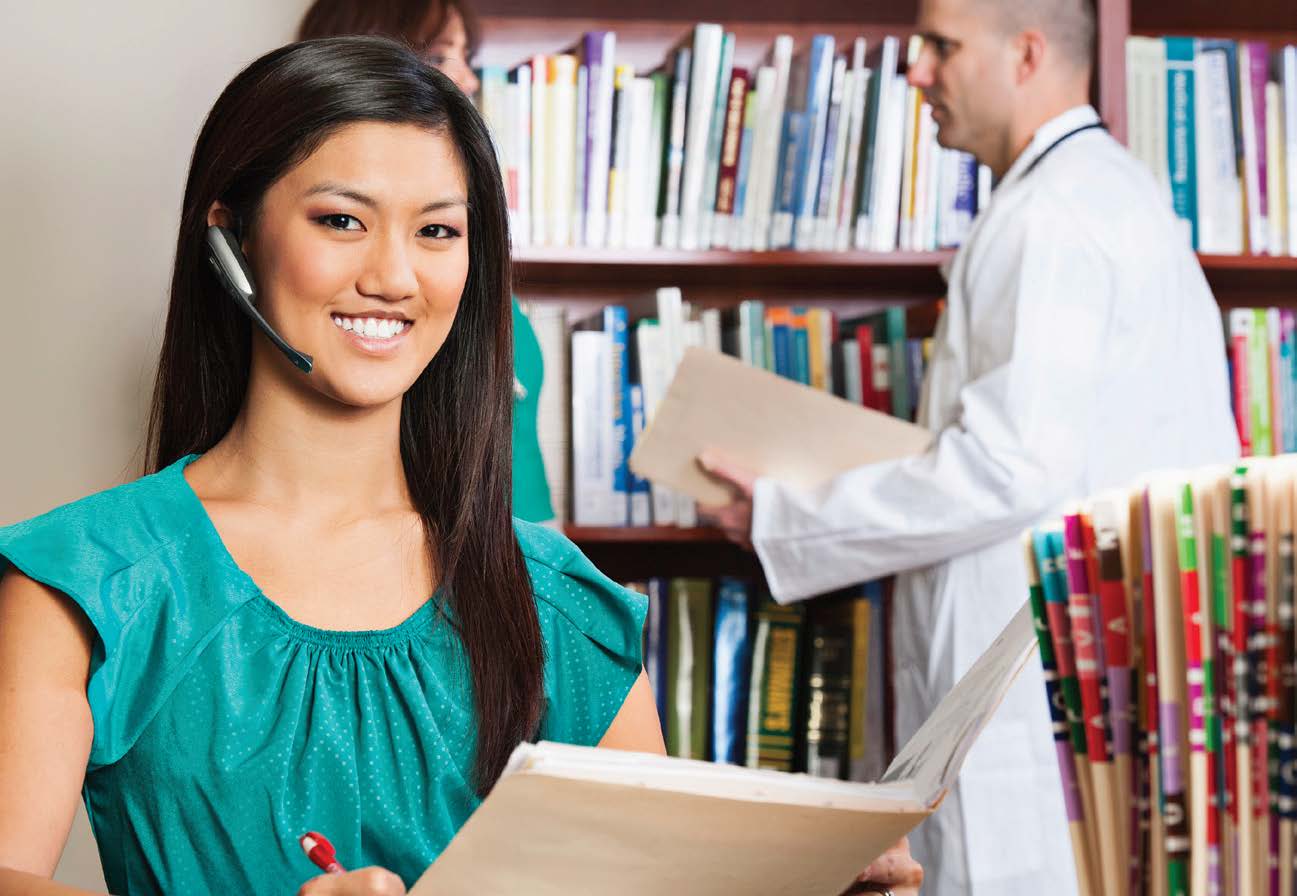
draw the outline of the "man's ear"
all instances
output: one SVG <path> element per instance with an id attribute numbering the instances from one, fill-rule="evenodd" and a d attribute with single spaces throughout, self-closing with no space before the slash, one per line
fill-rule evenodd
<path id="1" fill-rule="evenodd" d="M 1015 71 L 1015 82 L 1020 85 L 1031 79 L 1043 66 L 1049 46 L 1045 35 L 1037 29 L 1026 29 L 1013 40 L 1016 54 Z"/>

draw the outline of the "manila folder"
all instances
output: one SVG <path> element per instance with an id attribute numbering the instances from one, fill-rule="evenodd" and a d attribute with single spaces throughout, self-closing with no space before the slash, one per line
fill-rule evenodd
<path id="1" fill-rule="evenodd" d="M 722 505 L 733 499 L 729 489 L 704 473 L 695 460 L 704 449 L 715 449 L 758 476 L 769 476 L 799 490 L 810 490 L 839 474 L 862 465 L 922 453 L 933 439 L 929 430 L 748 365 L 736 359 L 707 349 L 691 346 L 685 354 L 666 393 L 630 456 L 630 468 L 639 476 L 689 495 L 703 505 Z"/>

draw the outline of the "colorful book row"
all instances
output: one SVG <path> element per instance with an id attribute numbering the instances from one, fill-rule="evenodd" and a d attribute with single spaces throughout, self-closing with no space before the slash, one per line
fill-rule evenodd
<path id="1" fill-rule="evenodd" d="M 735 36 L 718 25 L 703 23 L 672 50 L 661 68 L 645 75 L 617 59 L 616 32 L 591 31 L 566 53 L 534 56 L 512 70 L 489 66 L 481 71 L 480 106 L 493 131 L 505 180 L 515 246 L 763 250 L 928 250 L 959 245 L 990 190 L 990 174 L 969 155 L 939 147 L 930 107 L 900 73 L 902 46 L 898 38 L 886 36 L 870 54 L 863 37 L 839 47 L 832 35 L 817 35 L 799 49 L 789 35 L 776 36 L 762 64 L 750 70 L 734 64 Z M 908 44 L 908 55 L 919 52 L 917 38 Z"/>
<path id="2" fill-rule="evenodd" d="M 627 586 L 649 596 L 649 613 L 645 629 L 645 666 L 656 697 L 670 755 L 853 780 L 874 780 L 882 774 L 890 757 L 886 679 L 885 598 L 883 584 L 877 582 L 804 604 L 780 606 L 750 583 L 739 579 L 657 578 Z"/>

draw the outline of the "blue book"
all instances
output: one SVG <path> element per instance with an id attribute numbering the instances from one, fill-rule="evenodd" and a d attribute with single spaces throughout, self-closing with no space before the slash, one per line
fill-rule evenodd
<path id="1" fill-rule="evenodd" d="M 629 523 L 629 506 L 631 483 L 628 461 L 633 444 L 632 417 L 628 385 L 630 379 L 628 333 L 628 318 L 625 306 L 606 306 L 603 311 L 603 329 L 610 334 L 612 345 L 612 390 L 614 455 L 613 460 L 613 483 L 614 501 L 618 501 L 621 508 L 620 525 Z"/>
<path id="2" fill-rule="evenodd" d="M 630 477 L 630 526 L 651 526 L 651 490 L 649 482 L 631 472 Z M 632 441 L 629 451 L 633 451 L 634 443 L 638 441 L 645 426 L 645 416 L 642 385 L 633 384 L 628 386 L 631 415 L 631 425 Z"/>
<path id="3" fill-rule="evenodd" d="M 910 404 L 912 411 L 917 412 L 921 390 L 922 379 L 925 373 L 926 365 L 923 355 L 923 341 L 919 339 L 909 339 L 907 343 Z"/>
<path id="4" fill-rule="evenodd" d="M 790 379 L 794 378 L 792 336 L 788 315 L 778 315 L 773 320 L 769 320 L 771 336 L 771 344 L 774 366 L 774 372 L 779 375 Z"/>
<path id="5" fill-rule="evenodd" d="M 748 586 L 740 580 L 723 577 L 719 582 L 715 608 L 712 729 L 713 761 L 726 763 L 743 764 L 746 758 L 747 723 L 751 662 L 751 642 Z"/>
<path id="6" fill-rule="evenodd" d="M 754 153 L 755 93 L 753 89 L 745 100 L 743 123 L 740 140 L 739 163 L 736 178 L 734 205 L 732 216 L 735 230 L 739 229 L 745 212 L 748 184 L 750 175 L 751 159 Z"/>
<path id="7" fill-rule="evenodd" d="M 834 37 L 821 34 L 812 38 L 807 72 L 808 76 L 804 101 L 804 121 L 801 140 L 798 145 L 794 176 L 793 212 L 795 219 L 793 244 L 798 248 L 809 248 L 811 233 L 807 230 L 808 224 L 814 220 L 818 194 L 820 167 L 825 148 L 825 138 L 833 64 Z M 800 239 L 796 234 L 799 228 L 802 232 Z"/>
<path id="8" fill-rule="evenodd" d="M 1191 244 L 1195 250 L 1199 247 L 1194 107 L 1195 97 L 1194 72 L 1195 42 L 1193 38 L 1179 37 L 1166 37 L 1167 92 L 1167 136 L 1168 165 L 1174 211 L 1185 222 Z"/>
<path id="9" fill-rule="evenodd" d="M 648 611 L 645 627 L 644 646 L 645 669 L 654 694 L 660 721 L 665 735 L 668 722 L 667 701 L 667 682 L 666 678 L 668 633 L 667 624 L 668 592 L 668 579 L 654 578 L 647 581 L 648 601 Z"/>
<path id="10" fill-rule="evenodd" d="M 791 330 L 792 338 L 792 371 L 791 378 L 800 383 L 807 385 L 811 384 L 809 340 L 809 332 L 807 324 L 806 308 L 794 308 L 793 313 Z"/>

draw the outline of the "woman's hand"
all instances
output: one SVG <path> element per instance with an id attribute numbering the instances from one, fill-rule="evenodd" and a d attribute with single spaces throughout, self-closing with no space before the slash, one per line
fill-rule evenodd
<path id="1" fill-rule="evenodd" d="M 918 896 L 923 877 L 923 868 L 911 857 L 907 839 L 903 838 L 865 869 L 854 884 L 842 895 L 891 892 L 894 896 Z"/>
<path id="2" fill-rule="evenodd" d="M 372 866 L 353 871 L 334 874 L 323 874 L 309 880 L 299 889 L 297 896 L 404 896 L 407 891 L 401 879 L 395 874 L 383 868 Z"/>

